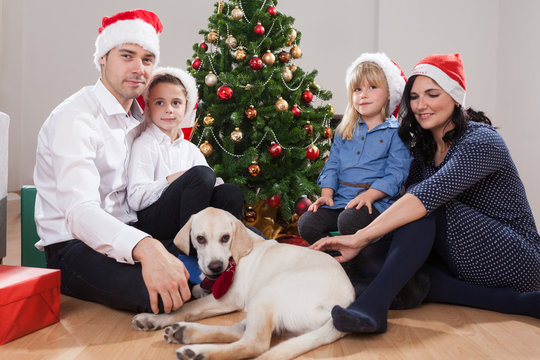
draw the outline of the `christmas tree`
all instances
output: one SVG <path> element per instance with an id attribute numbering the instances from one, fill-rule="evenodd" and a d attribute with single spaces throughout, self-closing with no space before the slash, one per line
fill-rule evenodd
<path id="1" fill-rule="evenodd" d="M 305 72 L 293 62 L 303 55 L 300 46 L 301 32 L 293 27 L 294 19 L 279 12 L 276 0 L 217 1 L 214 12 L 209 18 L 208 29 L 200 30 L 204 41 L 193 46 L 194 55 L 187 63 L 198 84 L 200 101 L 197 113 L 197 125 L 194 129 L 192 140 L 200 149 L 218 176 L 241 187 L 245 195 L 246 203 L 254 205 L 262 200 L 280 209 L 278 213 L 282 220 L 288 221 L 294 213 L 295 203 L 304 195 L 312 197 L 321 192 L 315 182 L 324 165 L 323 155 L 329 150 L 331 134 L 330 123 L 334 111 L 331 105 L 322 103 L 332 97 L 331 92 L 323 90 L 314 81 L 318 71 Z M 245 214 L 249 222 L 255 215 L 250 209 Z"/>

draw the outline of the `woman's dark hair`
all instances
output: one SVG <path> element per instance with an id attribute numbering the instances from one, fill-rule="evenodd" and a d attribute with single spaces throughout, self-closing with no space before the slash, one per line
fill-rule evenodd
<path id="1" fill-rule="evenodd" d="M 405 87 L 401 101 L 399 115 L 401 119 L 401 124 L 398 133 L 403 142 L 410 147 L 414 157 L 422 161 L 431 161 L 435 155 L 436 145 L 430 130 L 423 129 L 418 123 L 410 106 L 410 92 L 415 80 L 416 76 L 412 76 L 408 80 Z M 460 137 L 466 129 L 468 121 L 472 121 L 479 122 L 491 125 L 490 119 L 482 112 L 478 112 L 470 108 L 464 111 L 463 107 L 456 105 L 452 114 L 449 120 L 454 124 L 454 128 L 446 132 L 443 137 L 445 143 L 450 144 Z"/>

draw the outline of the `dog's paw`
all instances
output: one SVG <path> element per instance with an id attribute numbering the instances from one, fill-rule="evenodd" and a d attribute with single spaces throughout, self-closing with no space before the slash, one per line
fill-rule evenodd
<path id="1" fill-rule="evenodd" d="M 160 329 L 168 324 L 162 324 L 161 320 L 160 315 L 153 314 L 147 313 L 140 313 L 142 314 L 135 315 L 132 319 L 132 324 L 135 329 L 143 331 L 152 331 Z"/>
<path id="2" fill-rule="evenodd" d="M 212 293 L 210 292 L 212 291 L 206 290 L 201 288 L 200 285 L 195 285 L 192 290 L 192 294 L 193 298 L 198 299 L 206 296 Z"/>
<path id="3" fill-rule="evenodd" d="M 202 346 L 192 346 L 188 347 L 184 346 L 185 347 L 179 348 L 176 352 L 176 357 L 175 355 L 176 360 L 202 360 L 207 359 L 207 356 L 201 352 L 199 348 Z"/>
<path id="4" fill-rule="evenodd" d="M 177 344 L 186 344 L 184 341 L 184 332 L 186 328 L 186 326 L 182 323 L 176 323 L 172 325 L 165 328 L 164 335 L 163 335 L 165 339 L 168 343 Z"/>

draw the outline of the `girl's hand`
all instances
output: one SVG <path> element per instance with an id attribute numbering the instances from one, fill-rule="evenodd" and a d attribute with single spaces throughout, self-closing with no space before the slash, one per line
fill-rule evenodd
<path id="1" fill-rule="evenodd" d="M 345 208 L 347 209 L 351 208 L 355 208 L 358 210 L 364 206 L 366 206 L 368 209 L 369 214 L 372 214 L 372 207 L 374 200 L 365 192 L 362 193 L 358 195 L 347 204 Z"/>
<path id="2" fill-rule="evenodd" d="M 317 210 L 320 206 L 325 205 L 327 205 L 332 206 L 334 203 L 332 198 L 327 196 L 321 196 L 313 203 L 309 206 L 308 211 L 318 212 L 317 211 Z"/>
<path id="3" fill-rule="evenodd" d="M 166 179 L 169 184 L 171 184 L 173 182 L 186 172 L 188 170 L 182 170 L 184 171 L 180 171 L 167 176 Z"/>
<path id="4" fill-rule="evenodd" d="M 349 261 L 356 257 L 361 250 L 369 244 L 369 241 L 362 236 L 360 231 L 352 235 L 346 235 L 331 237 L 326 237 L 319 240 L 309 247 L 312 249 L 321 251 L 330 250 L 339 251 L 341 255 L 334 257 L 337 261 L 341 263 Z"/>

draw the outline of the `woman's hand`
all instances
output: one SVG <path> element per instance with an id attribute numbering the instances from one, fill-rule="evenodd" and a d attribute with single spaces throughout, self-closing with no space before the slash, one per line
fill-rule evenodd
<path id="1" fill-rule="evenodd" d="M 363 236 L 361 231 L 359 231 L 352 235 L 346 235 L 331 237 L 326 237 L 319 240 L 309 247 L 312 249 L 322 251 L 330 250 L 339 251 L 341 255 L 334 257 L 337 261 L 341 263 L 349 261 L 356 257 L 361 250 L 366 247 L 369 243 L 368 239 Z"/>
<path id="2" fill-rule="evenodd" d="M 317 211 L 317 210 L 320 206 L 325 205 L 327 205 L 332 206 L 334 203 L 332 197 L 325 196 L 321 196 L 313 203 L 309 206 L 308 211 L 318 212 Z"/>

